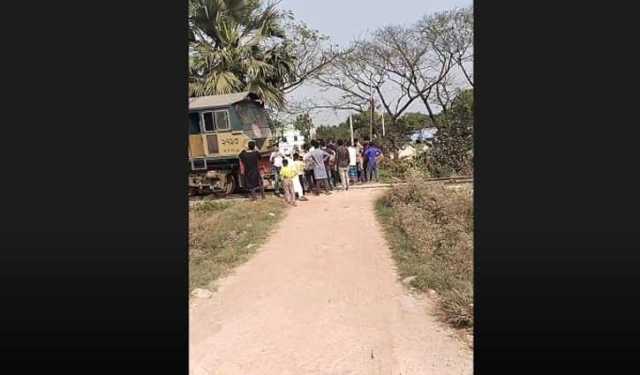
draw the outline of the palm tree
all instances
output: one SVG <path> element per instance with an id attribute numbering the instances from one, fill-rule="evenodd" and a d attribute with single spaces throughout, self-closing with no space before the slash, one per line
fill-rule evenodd
<path id="1" fill-rule="evenodd" d="M 294 57 L 281 23 L 287 14 L 276 10 L 275 4 L 263 5 L 261 0 L 189 0 L 189 51 L 190 55 L 189 78 L 189 96 L 215 95 L 243 91 L 255 92 L 269 105 L 279 108 L 285 103 L 282 87 L 292 77 Z"/>

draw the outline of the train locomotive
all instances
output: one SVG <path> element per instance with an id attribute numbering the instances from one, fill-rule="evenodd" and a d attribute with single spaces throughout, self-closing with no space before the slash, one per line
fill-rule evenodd
<path id="1" fill-rule="evenodd" d="M 269 157 L 273 144 L 273 138 L 264 104 L 256 94 L 247 92 L 233 94 L 197 97 L 189 98 L 189 139 L 188 143 L 189 175 L 189 194 L 193 195 L 219 192 L 231 194 L 243 189 L 245 185 L 240 170 L 239 153 L 246 148 L 249 141 L 253 140 L 256 144 L 256 148 L 261 152 L 260 167 L 266 189 L 270 188 L 273 182 Z"/>

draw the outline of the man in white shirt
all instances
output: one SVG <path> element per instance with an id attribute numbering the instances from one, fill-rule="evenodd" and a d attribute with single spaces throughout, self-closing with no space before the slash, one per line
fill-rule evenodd
<path id="1" fill-rule="evenodd" d="M 348 173 L 349 179 L 352 184 L 356 182 L 357 176 L 357 147 L 354 145 L 352 145 L 348 147 L 349 157 L 349 168 Z"/>
<path id="2" fill-rule="evenodd" d="M 283 155 L 279 150 L 279 146 L 274 146 L 273 151 L 270 156 L 270 161 L 272 165 L 272 173 L 274 177 L 274 189 L 276 195 L 280 195 L 280 178 L 279 174 L 282 167 Z"/>

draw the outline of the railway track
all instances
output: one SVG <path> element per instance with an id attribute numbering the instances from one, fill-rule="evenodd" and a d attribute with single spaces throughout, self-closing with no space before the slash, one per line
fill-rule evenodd
<path id="1" fill-rule="evenodd" d="M 455 177 L 433 178 L 425 179 L 425 182 L 430 183 L 443 183 L 447 185 L 458 185 L 462 184 L 473 183 L 473 177 L 469 176 L 459 176 Z M 355 189 L 378 188 L 385 188 L 394 186 L 399 185 L 405 185 L 406 183 L 398 181 L 397 182 L 387 183 L 366 184 L 360 185 L 354 185 L 351 187 Z"/>
<path id="2" fill-rule="evenodd" d="M 210 194 L 202 195 L 191 197 L 189 199 L 190 206 L 198 204 L 198 202 L 214 201 L 219 200 L 248 200 L 246 194 L 240 193 L 229 194 L 227 195 L 223 193 L 212 193 Z M 428 183 L 443 183 L 449 186 L 468 184 L 473 182 L 473 176 L 457 176 L 455 177 L 431 178 L 424 180 Z M 389 188 L 395 185 L 402 185 L 407 184 L 402 182 L 394 182 L 392 183 L 377 183 L 357 184 L 349 186 L 352 189 L 372 189 Z M 265 190 L 265 193 L 269 194 L 273 194 L 273 190 Z"/>

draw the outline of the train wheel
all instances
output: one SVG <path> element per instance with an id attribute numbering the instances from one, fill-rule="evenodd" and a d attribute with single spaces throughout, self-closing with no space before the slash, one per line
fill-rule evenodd
<path id="1" fill-rule="evenodd" d="M 229 173 L 226 177 L 224 187 L 224 193 L 227 195 L 235 193 L 238 185 L 237 180 L 234 175 L 230 174 Z"/>

